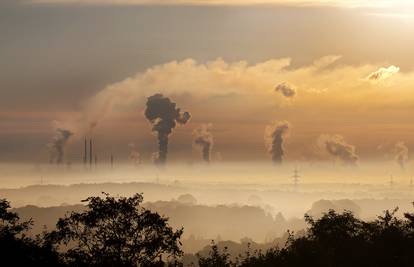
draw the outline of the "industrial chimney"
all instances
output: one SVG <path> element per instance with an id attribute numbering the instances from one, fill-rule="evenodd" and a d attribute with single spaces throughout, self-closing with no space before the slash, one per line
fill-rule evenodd
<path id="1" fill-rule="evenodd" d="M 87 140 L 85 136 L 84 145 L 84 149 L 83 162 L 85 166 L 87 163 Z"/>
<path id="2" fill-rule="evenodd" d="M 90 166 L 92 166 L 93 160 L 93 150 L 92 139 L 90 139 L 89 148 L 89 160 Z"/>

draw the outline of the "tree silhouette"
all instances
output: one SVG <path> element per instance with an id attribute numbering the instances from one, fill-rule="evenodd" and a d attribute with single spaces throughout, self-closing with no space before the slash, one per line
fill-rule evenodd
<path id="1" fill-rule="evenodd" d="M 225 246 L 222 252 L 218 249 L 218 247 L 213 240 L 211 243 L 211 249 L 208 256 L 204 257 L 199 255 L 196 256 L 199 258 L 199 267 L 228 267 L 234 265 L 234 264 L 230 259 L 230 255 L 227 250 L 227 246 L 226 248 Z"/>
<path id="2" fill-rule="evenodd" d="M 264 252 L 260 251 L 249 253 L 235 262 L 230 261 L 228 253 L 218 251 L 217 246 L 213 243 L 209 256 L 199 259 L 200 267 L 211 267 L 215 266 L 226 267 L 264 267 L 268 266 L 289 267 L 315 266 L 322 267 L 383 267 L 396 266 L 403 267 L 414 266 L 414 214 L 408 213 L 404 214 L 405 219 L 401 219 L 396 216 L 397 209 L 390 211 L 386 211 L 375 220 L 366 222 L 357 218 L 349 210 L 339 214 L 331 210 L 317 220 L 305 214 L 305 219 L 309 226 L 305 235 L 296 237 L 291 232 L 287 244 L 282 249 L 274 248 Z"/>
<path id="3" fill-rule="evenodd" d="M 119 198 L 112 197 L 104 192 L 104 197 L 90 197 L 85 200 L 87 209 L 82 212 L 74 212 L 58 221 L 55 230 L 48 235 L 48 239 L 61 250 L 65 250 L 63 258 L 66 263 L 73 266 L 98 266 L 102 267 L 111 266 L 127 267 L 132 266 L 154 266 L 162 264 L 162 256 L 167 257 L 171 261 L 182 255 L 180 239 L 183 229 L 175 231 L 168 225 L 167 219 L 140 206 L 143 200 L 142 194 L 137 194 L 128 198 L 123 197 Z"/>
<path id="4" fill-rule="evenodd" d="M 43 267 L 51 266 L 60 266 L 59 258 L 57 252 L 39 236 L 34 239 L 27 236 L 27 232 L 29 231 L 32 224 L 32 220 L 21 222 L 17 214 L 9 211 L 10 207 L 9 202 L 4 199 L 0 199 L 0 266 L 45 266 Z"/>

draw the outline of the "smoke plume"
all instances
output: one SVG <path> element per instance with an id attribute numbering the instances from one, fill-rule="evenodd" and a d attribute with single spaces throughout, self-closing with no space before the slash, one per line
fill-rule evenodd
<path id="1" fill-rule="evenodd" d="M 275 89 L 276 92 L 280 92 L 281 94 L 287 98 L 293 98 L 296 94 L 296 90 L 295 86 L 292 85 L 285 82 L 276 86 Z"/>
<path id="2" fill-rule="evenodd" d="M 355 146 L 348 144 L 341 135 L 321 135 L 318 141 L 319 145 L 331 155 L 338 159 L 347 164 L 354 165 L 358 162 L 359 157 L 356 153 Z"/>
<path id="3" fill-rule="evenodd" d="M 53 163 L 59 164 L 63 163 L 64 157 L 65 147 L 68 141 L 73 134 L 71 131 L 65 129 L 57 128 L 56 131 L 55 135 L 50 143 L 47 145 L 49 149 L 50 157 L 50 162 Z"/>
<path id="4" fill-rule="evenodd" d="M 267 126 L 265 130 L 265 143 L 269 153 L 271 154 L 273 162 L 278 164 L 282 163 L 283 159 L 285 153 L 283 144 L 286 134 L 290 128 L 289 122 L 285 121 L 277 121 L 272 124 Z"/>
<path id="5" fill-rule="evenodd" d="M 210 162 L 211 158 L 211 152 L 213 145 L 214 141 L 213 136 L 211 132 L 212 125 L 210 124 L 203 124 L 198 128 L 193 131 L 193 141 L 195 145 L 200 147 L 201 148 L 203 160 L 207 162 Z"/>
<path id="6" fill-rule="evenodd" d="M 129 157 L 128 157 L 131 162 L 136 165 L 141 164 L 141 156 L 139 152 L 137 151 L 136 146 L 134 143 L 129 143 L 128 146 L 130 149 Z"/>
<path id="7" fill-rule="evenodd" d="M 176 127 L 176 123 L 183 124 L 187 123 L 191 117 L 190 112 L 181 112 L 179 108 L 176 108 L 176 103 L 172 102 L 168 97 L 165 97 L 161 94 L 155 94 L 155 95 L 148 97 L 146 105 L 145 116 L 152 124 L 152 129 L 157 135 L 159 147 L 158 153 L 155 159 L 155 163 L 162 164 L 166 162 L 168 151 L 168 146 L 169 136 L 172 132 L 175 127 Z"/>
<path id="8" fill-rule="evenodd" d="M 405 169 L 405 165 L 408 160 L 408 155 L 409 151 L 407 145 L 406 147 L 405 143 L 400 141 L 396 143 L 393 149 L 394 158 L 397 162 L 400 165 L 401 169 Z"/>

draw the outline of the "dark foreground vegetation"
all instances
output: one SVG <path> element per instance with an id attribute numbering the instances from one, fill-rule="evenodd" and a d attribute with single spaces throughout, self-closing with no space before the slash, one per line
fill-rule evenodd
<path id="1" fill-rule="evenodd" d="M 168 219 L 141 206 L 143 200 L 142 195 L 137 194 L 129 198 L 115 198 L 106 194 L 102 197 L 91 197 L 85 200 L 87 205 L 85 211 L 73 212 L 58 220 L 55 230 L 43 233 L 34 237 L 27 236 L 33 221 L 21 221 L 16 213 L 11 212 L 9 203 L 5 200 L 0 200 L 0 266 L 92 266 L 101 267 L 118 266 L 122 267 L 139 266 L 182 266 L 183 254 L 180 241 L 183 229 L 175 230 L 168 225 Z M 203 267 L 304 266 L 374 266 L 414 266 L 414 214 L 405 213 L 403 218 L 396 218 L 395 211 L 387 211 L 375 220 L 367 222 L 356 218 L 350 211 L 339 214 L 332 210 L 317 219 L 304 215 L 309 226 L 305 234 L 297 235 L 291 232 L 285 246 L 280 248 L 276 247 L 266 251 L 249 251 L 242 255 L 230 255 L 226 249 L 220 250 L 214 242 L 208 255 L 197 255 L 191 265 Z"/>

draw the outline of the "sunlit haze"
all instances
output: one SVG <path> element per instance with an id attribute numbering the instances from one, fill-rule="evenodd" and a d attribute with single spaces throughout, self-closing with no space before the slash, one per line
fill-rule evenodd
<path id="1" fill-rule="evenodd" d="M 129 197 L 142 192 L 144 207 L 167 216 L 175 229 L 183 229 L 183 251 L 194 257 L 214 240 L 240 242 L 251 239 L 258 244 L 288 245 L 288 229 L 304 234 L 311 221 L 303 219 L 305 213 L 318 217 L 329 210 L 348 211 L 365 220 L 374 219 L 386 209 L 400 208 L 395 214 L 399 219 L 412 208 L 414 164 L 414 63 L 412 53 L 414 45 L 414 1 L 404 0 L 53 0 L 2 0 L 0 4 L 0 200 L 7 199 L 11 207 L 25 218 L 33 218 L 35 222 L 31 234 L 40 234 L 43 228 L 54 229 L 56 220 L 68 212 L 84 210 L 83 200 L 91 196 Z"/>

